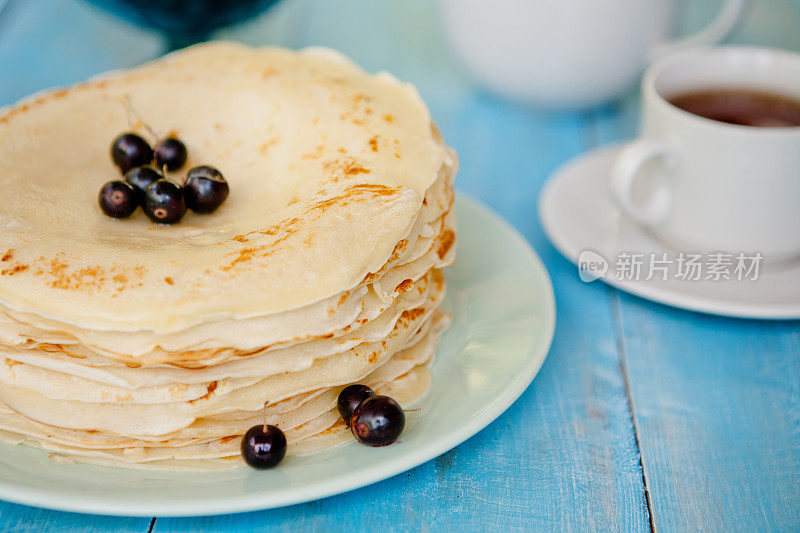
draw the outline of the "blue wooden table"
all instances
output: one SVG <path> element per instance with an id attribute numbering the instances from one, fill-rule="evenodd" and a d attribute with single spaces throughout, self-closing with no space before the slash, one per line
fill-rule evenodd
<path id="1" fill-rule="evenodd" d="M 384 1 L 366 0 L 289 0 L 255 21 L 219 35 L 253 44 L 324 45 L 339 49 L 370 70 L 389 70 L 419 87 L 447 141 L 458 150 L 462 163 L 457 186 L 486 202 L 516 226 L 541 255 L 553 279 L 559 312 L 553 348 L 536 381 L 506 413 L 475 437 L 427 464 L 375 485 L 332 498 L 277 510 L 204 518 L 119 518 L 56 512 L 0 502 L 0 525 L 8 531 L 254 531 L 268 528 L 284 530 L 619 530 L 800 530 L 800 322 L 764 322 L 721 318 L 674 309 L 632 297 L 600 283 L 582 284 L 574 267 L 559 255 L 544 237 L 536 212 L 537 196 L 544 181 L 559 165 L 591 148 L 635 135 L 638 114 L 636 94 L 614 106 L 586 112 L 545 113 L 508 103 L 477 89 L 461 72 L 441 36 L 435 5 L 427 0 Z M 158 36 L 130 26 L 77 0 L 12 0 L 0 19 L 0 106 L 49 86 L 71 83 L 108 69 L 132 66 L 158 54 L 163 46 Z M 795 0 L 758 0 L 731 41 L 784 47 L 800 51 L 800 3 Z M 683 28 L 701 25 L 718 1 L 693 2 L 684 17 Z"/>

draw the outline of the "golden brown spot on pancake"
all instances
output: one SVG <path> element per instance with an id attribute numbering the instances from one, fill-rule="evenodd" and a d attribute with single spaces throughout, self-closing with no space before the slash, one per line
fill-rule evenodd
<path id="1" fill-rule="evenodd" d="M 267 67 L 261 72 L 262 79 L 266 79 L 270 77 L 271 77 L 279 72 L 277 69 L 271 67 Z"/>
<path id="2" fill-rule="evenodd" d="M 408 239 L 403 239 L 398 242 L 393 251 L 389 259 L 389 262 L 398 259 L 403 252 L 405 251 L 409 242 Z"/>
<path id="3" fill-rule="evenodd" d="M 380 278 L 381 274 L 379 273 L 368 273 L 363 279 L 361 283 L 364 284 L 368 284 Z"/>
<path id="4" fill-rule="evenodd" d="M 77 289 L 85 286 L 100 287 L 105 279 L 104 272 L 101 267 L 94 265 L 81 268 L 74 272 L 68 275 L 61 275 L 55 280 L 50 285 L 55 288 L 68 289 Z"/>
<path id="5" fill-rule="evenodd" d="M 4 253 L 2 257 L 0 257 L 0 261 L 5 262 L 9 261 L 9 260 L 13 259 L 14 255 L 14 249 L 9 249 Z"/>
<path id="6" fill-rule="evenodd" d="M 191 400 L 188 403 L 192 404 L 199 401 L 210 397 L 210 396 L 216 389 L 218 385 L 218 381 L 214 381 L 210 383 L 209 383 L 207 387 L 207 393 L 201 397 Z"/>
<path id="7" fill-rule="evenodd" d="M 368 192 L 376 196 L 390 196 L 396 194 L 400 189 L 396 187 L 390 187 L 378 184 L 357 184 L 346 189 L 345 194 L 353 194 L 363 192 Z"/>
<path id="8" fill-rule="evenodd" d="M 21 362 L 9 359 L 5 359 L 4 361 L 7 367 L 10 368 L 14 366 L 22 364 Z"/>
<path id="9" fill-rule="evenodd" d="M 226 254 L 235 256 L 229 263 L 218 267 L 224 271 L 231 270 L 240 264 L 248 262 L 258 257 L 268 257 L 285 241 L 309 222 L 319 218 L 326 210 L 335 205 L 344 206 L 371 198 L 386 196 L 390 197 L 396 195 L 400 189 L 376 184 L 357 184 L 347 188 L 339 195 L 311 204 L 303 215 L 289 218 L 263 229 L 251 231 L 246 234 L 233 237 L 230 241 L 246 242 L 249 236 L 258 234 L 278 237 L 268 244 L 246 248 Z M 220 241 L 218 245 L 224 244 L 229 241 Z"/>
<path id="10" fill-rule="evenodd" d="M 413 284 L 413 280 L 409 279 L 406 279 L 399 284 L 398 284 L 395 290 L 395 292 L 401 293 L 406 291 L 412 288 Z"/>
<path id="11" fill-rule="evenodd" d="M 24 272 L 29 269 L 29 265 L 18 264 L 11 268 L 0 270 L 0 275 L 7 276 L 12 276 L 18 273 Z"/>
<path id="12" fill-rule="evenodd" d="M 24 104 L 12 109 L 8 112 L 0 119 L 0 123 L 5 123 L 11 118 L 15 115 L 20 114 L 26 112 L 29 108 L 29 104 Z"/>
<path id="13" fill-rule="evenodd" d="M 133 398 L 131 394 L 115 394 L 103 393 L 100 397 L 104 400 L 108 400 L 110 397 L 115 402 L 119 403 L 123 403 L 132 402 Z"/>
<path id="14" fill-rule="evenodd" d="M 350 294 L 350 292 L 349 291 L 345 291 L 340 297 L 337 303 L 337 306 L 342 306 L 347 300 Z"/>
<path id="15" fill-rule="evenodd" d="M 271 138 L 265 142 L 260 145 L 259 150 L 262 155 L 265 155 L 271 147 L 277 145 L 280 141 L 280 135 L 276 135 Z"/>
<path id="16" fill-rule="evenodd" d="M 238 439 L 242 438 L 242 435 L 231 435 L 221 438 L 219 441 L 220 444 L 226 444 Z"/>
<path id="17" fill-rule="evenodd" d="M 378 152 L 378 135 L 374 135 L 368 142 L 373 152 Z"/>
<path id="18" fill-rule="evenodd" d="M 369 364 L 374 364 L 377 360 L 380 354 L 380 352 L 372 352 L 368 357 L 367 359 Z"/>
<path id="19" fill-rule="evenodd" d="M 130 286 L 138 287 L 144 285 L 141 281 L 145 271 L 144 267 L 136 267 L 132 269 L 113 266 L 107 269 L 97 265 L 91 265 L 75 269 L 70 269 L 69 265 L 63 258 L 65 254 L 59 253 L 48 262 L 44 257 L 40 257 L 39 261 L 44 267 L 40 274 L 47 274 L 53 278 L 49 284 L 52 288 L 74 290 L 88 288 L 102 289 L 109 281 L 116 284 L 115 291 L 121 291 Z M 127 275 L 120 273 L 112 275 L 122 269 Z M 131 277 L 135 278 L 132 285 L 128 282 Z"/>
<path id="20" fill-rule="evenodd" d="M 330 175 L 330 180 L 336 182 L 343 179 L 361 174 L 367 174 L 371 173 L 371 170 L 366 168 L 353 158 L 346 158 L 344 159 L 328 161 L 322 166 Z"/>
<path id="21" fill-rule="evenodd" d="M 310 423 L 311 422 L 306 422 L 294 428 L 294 429 L 299 430 L 300 430 L 305 427 L 309 425 Z"/>
<path id="22" fill-rule="evenodd" d="M 263 248 L 260 247 L 256 248 L 246 248 L 238 251 L 238 256 L 226 267 L 222 270 L 229 270 L 239 263 L 243 263 L 251 260 L 256 252 L 257 252 Z"/>
<path id="23" fill-rule="evenodd" d="M 320 435 L 326 435 L 346 429 L 347 426 L 343 420 L 339 420 L 334 424 L 330 427 L 323 431 L 318 434 Z"/>
<path id="24" fill-rule="evenodd" d="M 426 312 L 425 307 L 421 307 L 413 309 L 404 310 L 399 319 L 398 322 L 402 323 L 403 327 L 409 325 L 416 320 Z"/>
<path id="25" fill-rule="evenodd" d="M 393 115 L 389 114 L 385 114 L 383 117 L 386 122 L 391 123 L 392 123 L 394 119 Z"/>
<path id="26" fill-rule="evenodd" d="M 410 376 L 411 372 L 412 372 L 417 369 L 415 368 L 412 369 L 396 378 L 396 381 L 399 381 Z M 421 409 L 404 409 L 404 411 L 418 411 Z"/>
<path id="27" fill-rule="evenodd" d="M 317 116 L 313 118 L 311 122 L 312 125 L 317 125 L 319 123 L 320 117 Z"/>
<path id="28" fill-rule="evenodd" d="M 434 272 L 434 282 L 436 286 L 437 290 L 441 290 L 443 288 L 444 284 L 444 277 L 441 272 L 440 270 L 436 269 L 432 272 Z"/>
<path id="29" fill-rule="evenodd" d="M 67 267 L 67 263 L 64 262 L 57 258 L 53 258 L 50 263 L 50 274 L 57 274 L 63 271 Z"/>
<path id="30" fill-rule="evenodd" d="M 453 231 L 448 229 L 443 232 L 441 238 L 439 246 L 437 250 L 437 254 L 441 260 L 446 256 L 448 252 L 452 247 L 455 241 L 455 235 Z"/>
<path id="31" fill-rule="evenodd" d="M 164 280 L 168 285 L 174 285 L 174 280 L 170 277 L 165 277 Z"/>

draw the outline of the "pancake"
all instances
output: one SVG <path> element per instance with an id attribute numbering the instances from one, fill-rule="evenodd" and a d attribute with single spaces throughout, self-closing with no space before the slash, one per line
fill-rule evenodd
<path id="1" fill-rule="evenodd" d="M 205 470 L 242 466 L 239 448 L 243 434 L 256 424 L 276 424 L 287 436 L 289 454 L 312 453 L 352 439 L 335 406 L 339 392 L 350 383 L 363 383 L 407 406 L 424 395 L 431 383 L 430 366 L 449 317 L 440 310 L 447 287 L 442 270 L 455 260 L 457 226 L 452 209 L 457 158 L 444 142 L 416 90 L 387 74 L 370 75 L 336 52 L 318 48 L 295 51 L 213 42 L 187 48 L 136 68 L 109 73 L 77 85 L 32 96 L 0 112 L 0 306 L 0 441 L 38 447 L 59 461 L 148 469 Z M 97 206 L 97 189 L 118 173 L 107 155 L 110 141 L 127 130 L 149 138 L 177 135 L 188 147 L 188 167 L 207 163 L 221 169 L 231 188 L 227 201 L 211 215 L 188 214 L 178 225 L 153 225 L 140 211 L 124 221 L 108 218 Z"/>
<path id="2" fill-rule="evenodd" d="M 221 318 L 241 319 L 299 309 L 357 286 L 368 275 L 386 265 L 399 242 L 410 235 L 422 207 L 425 194 L 444 167 L 454 165 L 451 154 L 435 137 L 428 112 L 415 89 L 386 76 L 370 76 L 339 54 L 314 50 L 295 52 L 274 48 L 257 49 L 229 43 L 212 43 L 177 52 L 175 61 L 163 60 L 23 101 L 0 116 L 0 227 L 0 252 L 10 257 L 0 278 L 0 300 L 4 307 L 36 314 L 91 330 L 172 332 Z M 223 170 L 232 192 L 223 207 L 211 216 L 189 214 L 181 224 L 156 228 L 140 213 L 129 220 L 111 222 L 93 205 L 99 186 L 117 173 L 108 156 L 109 142 L 128 128 L 128 101 L 154 131 L 179 135 L 189 148 L 189 166 L 208 162 Z M 143 124 L 133 130 L 147 134 Z"/>

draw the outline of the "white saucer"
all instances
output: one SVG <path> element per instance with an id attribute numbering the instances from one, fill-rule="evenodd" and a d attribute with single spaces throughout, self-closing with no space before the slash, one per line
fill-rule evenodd
<path id="1" fill-rule="evenodd" d="M 584 250 L 591 250 L 608 261 L 609 267 L 602 280 L 624 291 L 668 305 L 707 313 L 744 318 L 779 319 L 800 318 L 800 261 L 770 262 L 768 258 L 760 262 L 759 274 L 756 280 L 749 279 L 752 275 L 742 280 L 705 280 L 693 281 L 676 278 L 675 273 L 677 259 L 681 251 L 671 249 L 623 214 L 610 196 L 609 171 L 621 146 L 613 146 L 590 152 L 559 168 L 549 180 L 540 195 L 539 212 L 543 226 L 550 240 L 563 255 L 577 265 L 582 252 L 584 258 L 598 257 Z M 674 262 L 665 281 L 660 272 L 648 281 L 644 267 L 639 280 L 620 279 L 616 266 L 621 253 L 644 254 L 645 267 L 649 260 L 649 253 L 655 253 L 659 259 L 667 252 L 667 260 Z M 744 250 L 729 250 L 735 255 L 740 252 L 755 252 Z"/>

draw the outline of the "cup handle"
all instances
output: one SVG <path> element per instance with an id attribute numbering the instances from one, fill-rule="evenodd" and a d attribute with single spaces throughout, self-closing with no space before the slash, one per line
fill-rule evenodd
<path id="1" fill-rule="evenodd" d="M 676 51 L 698 46 L 715 44 L 721 41 L 735 28 L 750 0 L 726 0 L 716 17 L 704 28 L 691 36 L 664 43 L 656 47 L 652 55 L 651 60 Z"/>
<path id="2" fill-rule="evenodd" d="M 677 167 L 677 157 L 667 143 L 660 141 L 648 139 L 640 139 L 627 144 L 619 154 L 612 169 L 612 193 L 618 203 L 626 214 L 643 225 L 652 226 L 662 222 L 670 212 L 672 204 L 671 193 L 665 185 L 658 186 L 644 203 L 638 203 L 633 200 L 632 189 L 635 182 L 641 174 L 642 166 L 651 161 L 660 160 L 667 170 L 672 171 Z"/>

